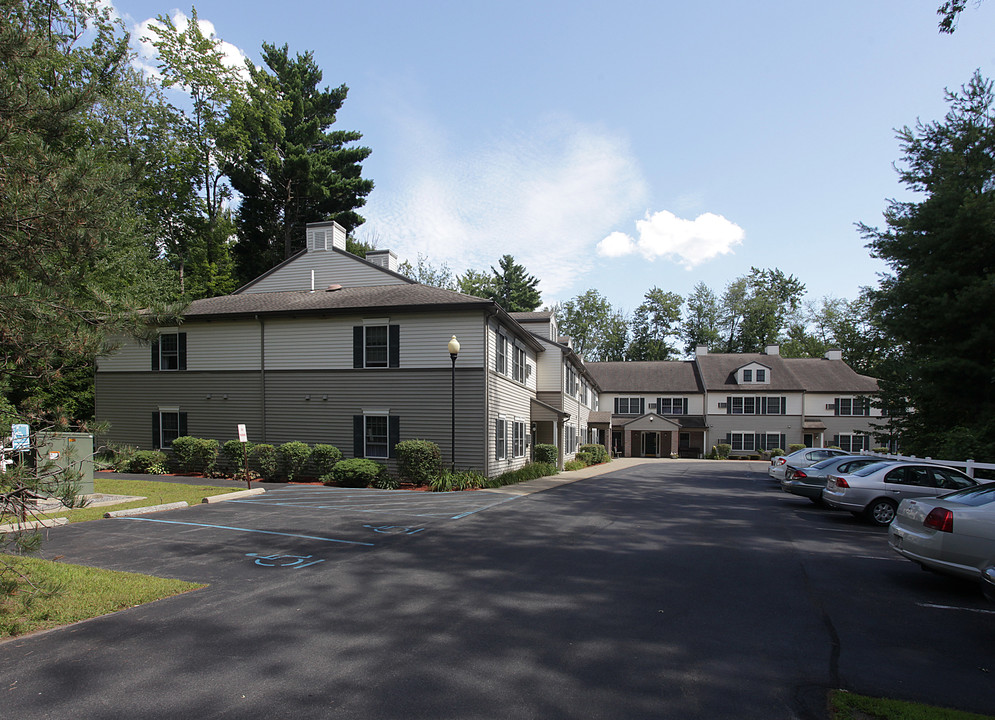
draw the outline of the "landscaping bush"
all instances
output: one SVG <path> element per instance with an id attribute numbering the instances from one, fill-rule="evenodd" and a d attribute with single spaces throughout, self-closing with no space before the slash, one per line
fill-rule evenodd
<path id="1" fill-rule="evenodd" d="M 127 472 L 137 449 L 132 446 L 114 444 L 110 444 L 103 449 L 101 456 L 102 464 L 115 472 Z"/>
<path id="2" fill-rule="evenodd" d="M 156 450 L 151 451 L 143 450 L 138 450 L 132 455 L 127 466 L 127 471 L 132 473 L 147 474 L 164 474 L 168 472 L 167 467 L 167 456 L 163 452 Z"/>
<path id="3" fill-rule="evenodd" d="M 365 458 L 354 458 L 339 461 L 327 477 L 333 483 L 342 487 L 357 488 L 366 488 L 376 481 L 382 475 L 386 475 L 387 471 L 385 466 Z"/>
<path id="4" fill-rule="evenodd" d="M 429 484 L 433 478 L 439 476 L 442 470 L 442 463 L 441 450 L 436 443 L 425 440 L 408 440 L 397 443 L 395 447 L 397 457 L 399 474 L 405 480 L 419 486 Z"/>
<path id="5" fill-rule="evenodd" d="M 533 462 L 528 464 L 517 470 L 507 472 L 486 481 L 485 487 L 491 488 L 495 488 L 518 483 L 543 477 L 555 475 L 559 472 L 555 464 L 547 463 Z"/>
<path id="6" fill-rule="evenodd" d="M 565 462 L 564 466 L 565 470 L 570 471 L 579 470 L 587 467 L 587 464 L 581 460 L 576 459 Z"/>
<path id="7" fill-rule="evenodd" d="M 269 444 L 258 444 L 253 449 L 252 458 L 255 462 L 262 478 L 267 481 L 275 481 L 279 465 L 277 451 L 273 445 Z"/>
<path id="8" fill-rule="evenodd" d="M 730 454 L 731 449 L 731 445 L 726 443 L 720 443 L 714 447 L 716 454 L 717 458 L 723 460 L 728 459 Z"/>
<path id="9" fill-rule="evenodd" d="M 371 485 L 373 488 L 386 490 L 397 490 L 400 486 L 400 479 L 388 472 L 383 472 L 373 481 Z"/>
<path id="10" fill-rule="evenodd" d="M 887 454 L 891 451 L 886 447 L 874 447 L 876 448 L 872 448 L 872 452 L 880 454 Z"/>
<path id="11" fill-rule="evenodd" d="M 583 451 L 578 451 L 575 455 L 574 461 L 578 461 L 583 463 L 585 467 L 593 464 L 593 458 L 591 454 Z"/>
<path id="12" fill-rule="evenodd" d="M 794 443 L 789 445 L 788 452 L 791 453 L 806 448 L 806 445 L 802 443 Z"/>
<path id="13" fill-rule="evenodd" d="M 189 436 L 182 436 L 173 440 L 171 448 L 184 472 L 206 474 L 213 468 L 217 461 L 219 450 L 219 444 L 217 440 L 200 438 Z"/>
<path id="14" fill-rule="evenodd" d="M 312 447 L 310 458 L 312 463 L 317 470 L 319 475 L 323 476 L 331 472 L 335 464 L 343 459 L 342 453 L 337 447 L 327 444 L 317 444 Z"/>
<path id="15" fill-rule="evenodd" d="M 785 451 L 780 448 L 775 448 L 771 450 L 770 449 L 769 454 L 770 458 L 778 457 L 785 455 Z"/>
<path id="16" fill-rule="evenodd" d="M 475 470 L 464 470 L 460 471 L 442 470 L 437 476 L 432 478 L 429 483 L 432 490 L 438 492 L 461 491 L 481 488 L 487 482 L 486 478 Z"/>
<path id="17" fill-rule="evenodd" d="M 542 463 L 556 465 L 558 458 L 558 451 L 556 446 L 547 444 L 536 444 L 533 449 L 533 459 L 534 463 Z"/>
<path id="18" fill-rule="evenodd" d="M 246 450 L 251 458 L 255 445 L 252 443 L 243 443 L 236 439 L 232 439 L 224 443 L 221 447 L 221 456 L 224 461 L 224 469 L 234 476 L 240 472 L 244 474 L 244 454 Z"/>
<path id="19" fill-rule="evenodd" d="M 291 441 L 280 445 L 278 452 L 281 466 L 288 482 L 292 481 L 297 477 L 299 477 L 311 454 L 311 449 L 306 443 L 299 441 Z"/>
<path id="20" fill-rule="evenodd" d="M 589 464 L 599 464 L 609 462 L 611 458 L 607 449 L 603 445 L 597 444 L 585 444 L 580 446 L 580 451 L 589 454 L 591 457 Z"/>

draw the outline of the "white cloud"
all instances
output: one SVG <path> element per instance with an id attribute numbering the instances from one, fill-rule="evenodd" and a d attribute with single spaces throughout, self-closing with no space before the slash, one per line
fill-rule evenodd
<path id="1" fill-rule="evenodd" d="M 415 116 L 397 127 L 409 139 L 401 145 L 412 149 L 402 176 L 384 179 L 362 212 L 368 219 L 358 236 L 378 239 L 381 245 L 413 261 L 420 252 L 435 265 L 448 264 L 456 274 L 468 269 L 486 270 L 508 253 L 541 280 L 540 288 L 546 298 L 564 289 L 593 268 L 590 249 L 597 238 L 644 203 L 645 189 L 640 169 L 624 141 L 601 130 L 560 119 L 548 120 L 532 133 L 499 136 L 483 147 L 455 149 L 428 123 Z"/>
<path id="2" fill-rule="evenodd" d="M 135 23 L 131 30 L 131 44 L 137 55 L 133 63 L 139 70 L 154 77 L 161 77 L 157 68 L 158 60 L 158 52 L 151 42 L 156 36 L 155 29 L 163 26 L 156 18 L 150 18 L 143 21 Z M 237 69 L 243 80 L 248 80 L 248 72 L 245 67 L 246 53 L 236 46 L 219 38 L 213 22 L 198 17 L 198 26 L 203 36 L 219 40 L 219 49 L 222 55 L 222 61 L 226 66 Z M 190 21 L 189 17 L 180 10 L 174 10 L 171 19 L 173 24 L 181 34 L 185 31 Z"/>
<path id="3" fill-rule="evenodd" d="M 621 232 L 613 232 L 598 243 L 597 254 L 607 257 L 618 257 L 638 252 L 650 262 L 662 256 L 689 269 L 722 255 L 732 253 L 734 247 L 741 244 L 745 236 L 743 229 L 720 215 L 712 213 L 704 213 L 691 220 L 680 218 L 668 211 L 660 211 L 636 222 L 638 241 Z"/>

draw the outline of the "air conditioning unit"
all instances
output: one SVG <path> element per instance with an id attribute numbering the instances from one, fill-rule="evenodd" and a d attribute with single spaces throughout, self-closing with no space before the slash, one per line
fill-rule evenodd
<path id="1" fill-rule="evenodd" d="M 725 402 L 719 402 L 718 404 L 718 408 L 721 409 L 723 409 L 727 407 L 727 403 Z"/>
<path id="2" fill-rule="evenodd" d="M 836 406 L 835 403 L 827 403 L 826 406 L 826 410 L 835 410 Z"/>

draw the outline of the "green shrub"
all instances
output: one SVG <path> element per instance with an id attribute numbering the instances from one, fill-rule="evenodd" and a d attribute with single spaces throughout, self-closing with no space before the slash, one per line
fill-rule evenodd
<path id="1" fill-rule="evenodd" d="M 221 456 L 224 461 L 224 469 L 234 475 L 240 472 L 244 473 L 244 453 L 247 452 L 251 456 L 255 447 L 253 443 L 243 443 L 236 439 L 232 439 L 225 442 L 221 447 Z"/>
<path id="2" fill-rule="evenodd" d="M 385 466 L 365 458 L 354 458 L 339 461 L 334 467 L 330 474 L 332 482 L 342 487 L 357 488 L 366 488 L 376 481 L 383 474 L 388 474 Z"/>
<path id="3" fill-rule="evenodd" d="M 256 464 L 259 472 L 262 478 L 267 481 L 275 481 L 279 466 L 277 451 L 273 445 L 269 444 L 258 444 L 253 448 L 252 457 Z"/>
<path id="4" fill-rule="evenodd" d="M 730 454 L 731 449 L 731 445 L 727 443 L 720 443 L 714 447 L 718 459 L 728 459 Z"/>
<path id="5" fill-rule="evenodd" d="M 444 468 L 437 476 L 432 478 L 429 483 L 432 490 L 437 492 L 460 491 L 476 489 L 484 486 L 487 482 L 487 478 L 474 470 L 452 471 Z"/>
<path id="6" fill-rule="evenodd" d="M 588 466 L 587 464 L 581 460 L 574 459 L 569 461 L 565 462 L 564 466 L 565 470 L 569 471 L 573 471 L 582 469 Z"/>
<path id="7" fill-rule="evenodd" d="M 280 464 L 288 482 L 292 481 L 297 477 L 299 477 L 311 454 L 311 449 L 306 443 L 299 441 L 290 441 L 279 446 L 278 452 Z"/>
<path id="8" fill-rule="evenodd" d="M 217 440 L 192 437 L 188 436 L 181 436 L 172 441 L 171 448 L 184 472 L 206 474 L 213 468 L 217 461 L 219 450 L 219 444 Z"/>
<path id="9" fill-rule="evenodd" d="M 140 450 L 133 453 L 128 463 L 127 468 L 128 472 L 143 474 L 165 474 L 167 471 L 167 456 L 163 452 L 156 450 L 150 451 L 144 450 Z"/>
<path id="10" fill-rule="evenodd" d="M 136 447 L 116 444 L 110 444 L 104 448 L 102 455 L 103 463 L 111 468 L 114 472 L 127 472 L 131 463 L 131 461 L 137 451 Z"/>
<path id="11" fill-rule="evenodd" d="M 578 461 L 583 462 L 585 467 L 593 464 L 593 456 L 589 452 L 578 451 L 575 455 L 574 460 Z"/>
<path id="12" fill-rule="evenodd" d="M 319 475 L 323 476 L 331 472 L 335 464 L 343 459 L 342 453 L 337 447 L 327 444 L 317 444 L 312 447 L 310 458 L 312 463 L 316 468 Z"/>
<path id="13" fill-rule="evenodd" d="M 610 462 L 610 455 L 605 446 L 598 444 L 585 444 L 580 446 L 580 451 L 589 454 L 591 457 L 589 464 L 598 464 Z"/>
<path id="14" fill-rule="evenodd" d="M 785 455 L 785 451 L 780 448 L 775 448 L 770 450 L 769 454 L 771 458 Z"/>
<path id="15" fill-rule="evenodd" d="M 536 444 L 533 449 L 533 459 L 534 463 L 543 463 L 555 465 L 558 460 L 558 450 L 556 446 L 547 444 Z"/>
<path id="16" fill-rule="evenodd" d="M 789 445 L 788 452 L 790 453 L 806 448 L 806 445 L 802 443 L 794 443 Z"/>
<path id="17" fill-rule="evenodd" d="M 543 477 L 556 475 L 559 472 L 555 464 L 549 463 L 532 462 L 517 470 L 509 471 L 486 481 L 485 487 L 491 488 L 495 488 L 518 483 Z"/>
<path id="18" fill-rule="evenodd" d="M 441 450 L 436 443 L 425 440 L 408 440 L 397 443 L 395 447 L 397 458 L 399 475 L 405 480 L 419 486 L 429 484 L 433 478 L 439 476 L 442 470 L 442 463 Z"/>
<path id="19" fill-rule="evenodd" d="M 377 489 L 390 490 L 397 490 L 400 486 L 400 479 L 388 472 L 382 472 L 371 484 L 371 486 Z"/>
<path id="20" fill-rule="evenodd" d="M 872 448 L 872 452 L 880 454 L 887 454 L 891 451 L 886 447 L 874 447 L 876 448 Z"/>

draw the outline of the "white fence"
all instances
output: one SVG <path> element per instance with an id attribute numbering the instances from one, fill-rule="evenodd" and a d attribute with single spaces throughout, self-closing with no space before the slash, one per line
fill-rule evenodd
<path id="1" fill-rule="evenodd" d="M 995 470 L 995 464 L 989 463 L 978 463 L 971 459 L 964 461 L 955 461 L 934 459 L 930 457 L 920 458 L 913 455 L 907 456 L 896 454 L 877 453 L 867 451 L 864 454 L 890 459 L 905 461 L 922 461 L 945 466 L 959 468 L 963 468 L 965 473 L 969 476 L 973 478 L 976 469 Z"/>

